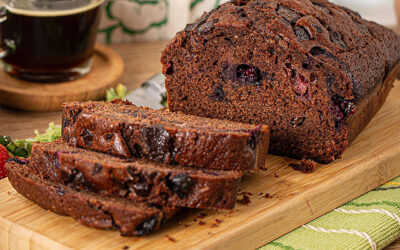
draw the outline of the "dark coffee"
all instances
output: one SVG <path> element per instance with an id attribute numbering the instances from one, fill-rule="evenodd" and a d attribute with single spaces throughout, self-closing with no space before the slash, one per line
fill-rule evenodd
<path id="1" fill-rule="evenodd" d="M 8 46 L 9 54 L 2 60 L 17 72 L 10 72 L 22 78 L 30 78 L 37 73 L 39 75 L 46 71 L 50 79 L 54 80 L 53 76 L 62 71 L 77 67 L 88 62 L 93 52 L 95 38 L 100 17 L 100 5 L 96 4 L 91 8 L 87 8 L 77 12 L 72 10 L 68 12 L 56 11 L 20 11 L 12 9 L 7 9 L 7 21 L 0 26 L 0 36 L 4 46 L 4 41 L 13 41 L 15 45 Z M 37 79 L 41 81 L 46 81 L 46 77 Z M 71 77 L 66 74 L 66 78 Z"/>

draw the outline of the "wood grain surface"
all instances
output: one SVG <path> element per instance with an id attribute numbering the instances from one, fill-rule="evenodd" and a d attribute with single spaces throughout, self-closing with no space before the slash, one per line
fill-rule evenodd
<path id="1" fill-rule="evenodd" d="M 332 164 L 320 167 L 313 173 L 305 175 L 288 167 L 291 160 L 269 155 L 268 164 L 268 171 L 245 175 L 241 190 L 253 193 L 250 206 L 238 204 L 234 212 L 221 212 L 203 211 L 208 214 L 203 220 L 206 225 L 199 225 L 198 220 L 194 221 L 201 211 L 185 211 L 180 213 L 160 231 L 144 238 L 132 238 L 120 237 L 118 233 L 89 229 L 75 222 L 70 218 L 53 214 L 38 207 L 15 192 L 6 180 L 0 181 L 0 249 L 28 249 L 103 248 L 122 249 L 125 245 L 134 248 L 160 249 L 199 248 L 249 249 L 258 247 L 366 192 L 399 175 L 400 147 L 400 82 L 396 82 L 388 100 L 378 114 L 344 155 L 343 159 Z M 120 53 L 125 62 L 126 69 L 121 81 L 132 90 L 160 70 L 159 54 L 165 43 L 152 43 L 148 44 L 134 44 L 114 45 L 115 50 Z M 51 121 L 60 122 L 60 112 L 43 113 L 23 112 L 0 107 L 0 134 L 6 134 L 16 138 L 24 138 L 33 136 L 32 130 L 39 129 L 42 133 Z M 394 243 L 386 249 L 399 249 L 400 243 Z M 212 226 L 217 218 L 224 221 L 216 227 Z M 258 193 L 268 193 L 273 197 L 267 199 Z M 174 238 L 176 242 L 169 240 L 167 236 Z"/>
<path id="2" fill-rule="evenodd" d="M 104 97 L 106 90 L 117 85 L 124 70 L 124 65 L 120 55 L 108 47 L 103 45 L 97 44 L 95 50 L 92 61 L 92 66 L 91 70 L 87 75 L 72 81 L 56 83 L 46 83 L 42 84 L 29 82 L 17 79 L 11 76 L 2 70 L 0 70 L 0 104 L 6 105 L 10 107 L 24 110 L 37 111 L 49 111 L 60 110 L 62 103 L 70 101 L 78 101 L 97 100 Z"/>

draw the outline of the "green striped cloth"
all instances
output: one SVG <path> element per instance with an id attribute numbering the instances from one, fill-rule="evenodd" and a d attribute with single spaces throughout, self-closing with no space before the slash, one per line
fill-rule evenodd
<path id="1" fill-rule="evenodd" d="M 400 237 L 400 177 L 370 192 L 311 222 L 289 233 L 261 248 L 261 250 L 280 249 L 285 249 L 289 250 L 294 249 L 382 249 Z"/>

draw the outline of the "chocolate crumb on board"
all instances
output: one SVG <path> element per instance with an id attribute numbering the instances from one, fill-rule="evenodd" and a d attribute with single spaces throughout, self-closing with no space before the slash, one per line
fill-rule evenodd
<path id="1" fill-rule="evenodd" d="M 6 194 L 11 195 L 11 192 L 9 191 L 6 192 L 8 193 Z"/>
<path id="2" fill-rule="evenodd" d="M 124 250 L 128 250 L 129 249 L 129 245 L 128 247 L 127 245 L 122 248 Z"/>
<path id="3" fill-rule="evenodd" d="M 211 228 L 215 228 L 220 226 L 219 225 L 214 223 L 214 224 L 211 225 Z"/>
<path id="4" fill-rule="evenodd" d="M 274 198 L 268 193 L 267 193 L 263 196 L 268 199 L 270 198 Z"/>
<path id="5" fill-rule="evenodd" d="M 260 192 L 259 195 L 262 196 L 263 194 L 263 192 Z"/>
<path id="6" fill-rule="evenodd" d="M 195 218 L 201 219 L 205 218 L 207 215 L 207 214 L 202 212 Z"/>
<path id="7" fill-rule="evenodd" d="M 242 199 L 239 200 L 238 198 L 237 203 L 247 205 L 251 203 L 250 197 L 245 194 L 244 193 Z"/>
<path id="8" fill-rule="evenodd" d="M 263 171 L 267 171 L 267 168 L 263 167 L 259 167 L 259 169 Z"/>
<path id="9" fill-rule="evenodd" d="M 293 168 L 295 170 L 300 171 L 303 173 L 310 173 L 314 171 L 317 165 L 314 161 L 306 159 L 302 159 L 300 162 L 294 163 L 290 163 L 289 166 Z"/>
<path id="10" fill-rule="evenodd" d="M 167 234 L 165 234 L 165 237 L 170 241 L 174 243 L 178 242 L 177 241 L 177 240 Z"/>
<path id="11" fill-rule="evenodd" d="M 219 224 L 221 224 L 223 221 L 224 220 L 216 219 L 215 218 L 215 222 Z"/>
<path id="12" fill-rule="evenodd" d="M 277 178 L 281 177 L 276 173 L 274 174 L 276 178 Z"/>
<path id="13" fill-rule="evenodd" d="M 184 228 L 185 226 L 186 228 L 190 226 L 189 224 L 184 224 Z"/>
<path id="14" fill-rule="evenodd" d="M 199 220 L 198 224 L 201 225 L 205 225 L 207 223 L 205 221 L 201 220 Z"/>

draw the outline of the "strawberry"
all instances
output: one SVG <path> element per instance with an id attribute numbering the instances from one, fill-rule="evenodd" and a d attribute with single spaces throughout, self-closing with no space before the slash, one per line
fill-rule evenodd
<path id="1" fill-rule="evenodd" d="M 8 151 L 4 146 L 0 145 L 0 180 L 6 177 L 7 177 L 7 173 L 5 168 L 5 164 L 6 162 L 10 157 L 8 153 Z"/>

